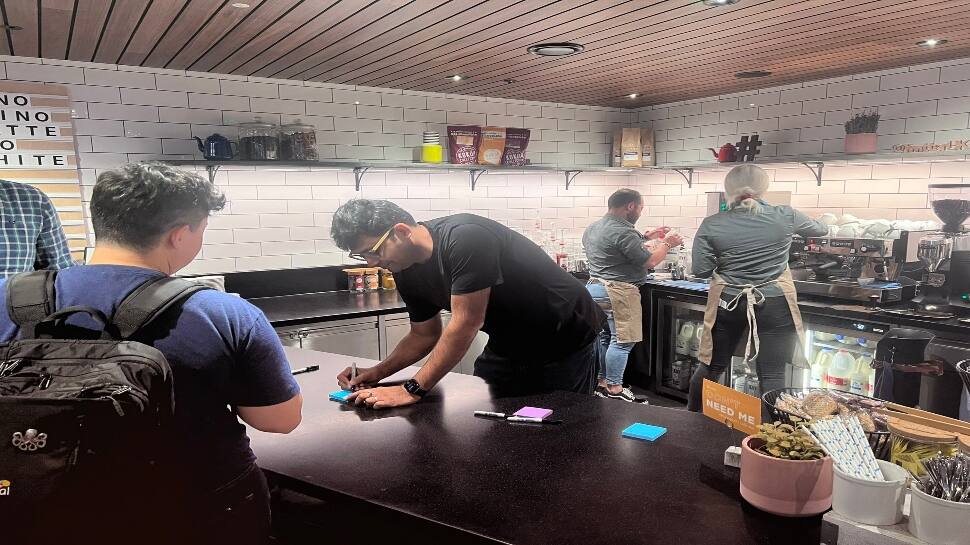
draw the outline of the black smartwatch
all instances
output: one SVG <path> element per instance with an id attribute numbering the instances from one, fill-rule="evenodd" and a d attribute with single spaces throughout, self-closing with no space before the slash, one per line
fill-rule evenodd
<path id="1" fill-rule="evenodd" d="M 418 398 L 423 398 L 429 391 L 422 389 L 420 385 L 416 380 L 412 378 L 404 382 L 403 386 L 406 391 L 411 394 L 420 397 Z"/>

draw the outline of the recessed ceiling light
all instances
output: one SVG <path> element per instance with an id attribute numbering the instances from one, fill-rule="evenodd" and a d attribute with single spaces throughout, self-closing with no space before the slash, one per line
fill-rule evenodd
<path id="1" fill-rule="evenodd" d="M 628 95 L 628 98 L 632 99 L 636 99 L 639 95 L 636 93 L 632 93 Z"/>
<path id="2" fill-rule="evenodd" d="M 246 9 L 251 7 L 250 4 L 241 2 L 236 2 L 231 4 L 231 6 L 235 8 Z"/>
<path id="3" fill-rule="evenodd" d="M 757 105 L 753 103 L 749 103 L 748 106 L 750 107 L 754 107 Z"/>
<path id="4" fill-rule="evenodd" d="M 710 6 L 715 6 L 715 7 L 719 6 L 730 5 L 738 3 L 741 0 L 702 0 L 703 4 Z"/>
<path id="5" fill-rule="evenodd" d="M 460 81 L 464 79 L 463 76 L 459 75 L 456 74 L 456 75 L 451 76 L 450 79 L 455 82 L 456 82 Z"/>
<path id="6" fill-rule="evenodd" d="M 933 47 L 944 44 L 948 42 L 948 40 L 931 38 L 917 42 L 917 45 L 925 47 Z"/>
<path id="7" fill-rule="evenodd" d="M 354 104 L 356 105 L 360 105 L 360 101 L 355 101 Z"/>
<path id="8" fill-rule="evenodd" d="M 576 43 L 570 43 L 543 43 L 534 45 L 527 48 L 528 53 L 543 56 L 549 56 L 558 57 L 571 55 L 580 53 L 584 50 L 584 46 Z"/>
<path id="9" fill-rule="evenodd" d="M 749 71 L 736 73 L 734 77 L 743 79 L 752 78 L 760 78 L 769 76 L 773 73 L 769 71 L 757 70 Z"/>
<path id="10" fill-rule="evenodd" d="M 505 79 L 502 81 L 506 84 L 512 84 L 516 83 L 516 80 L 512 79 Z"/>

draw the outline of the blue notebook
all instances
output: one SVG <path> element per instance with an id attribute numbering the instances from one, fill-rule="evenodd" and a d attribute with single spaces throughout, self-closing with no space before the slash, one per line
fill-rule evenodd
<path id="1" fill-rule="evenodd" d="M 653 441 L 665 434 L 667 430 L 666 428 L 662 427 L 639 423 L 635 423 L 623 430 L 621 435 L 624 437 L 649 441 Z"/>
<path id="2" fill-rule="evenodd" d="M 347 397 L 354 393 L 352 390 L 339 390 L 329 394 L 329 400 L 343 403 L 347 403 Z"/>

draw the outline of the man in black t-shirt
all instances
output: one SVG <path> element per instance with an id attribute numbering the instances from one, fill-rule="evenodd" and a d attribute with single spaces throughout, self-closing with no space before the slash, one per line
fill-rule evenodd
<path id="1" fill-rule="evenodd" d="M 357 389 L 352 399 L 379 409 L 415 403 L 462 359 L 479 329 L 489 334 L 489 342 L 475 365 L 475 374 L 490 383 L 497 395 L 522 395 L 560 389 L 591 394 L 595 383 L 597 357 L 595 340 L 607 318 L 580 282 L 557 266 L 535 243 L 495 221 L 467 213 L 416 223 L 411 215 L 390 201 L 352 200 L 337 209 L 331 231 L 334 242 L 353 257 L 392 271 L 411 320 L 411 331 L 385 360 L 351 379 L 349 368 L 337 376 L 340 387 Z M 365 388 L 420 360 L 430 353 L 431 357 L 413 379 L 398 387 Z M 452 319 L 442 332 L 440 310 L 452 311 Z"/>

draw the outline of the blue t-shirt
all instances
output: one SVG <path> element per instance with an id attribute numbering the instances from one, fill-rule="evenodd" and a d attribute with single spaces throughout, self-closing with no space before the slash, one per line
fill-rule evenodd
<path id="1" fill-rule="evenodd" d="M 245 429 L 230 407 L 237 406 L 268 406 L 289 400 L 299 392 L 277 334 L 261 311 L 243 299 L 214 290 L 206 290 L 192 295 L 184 304 L 175 326 L 153 345 L 165 355 L 173 371 L 175 395 L 175 417 L 176 447 L 181 473 L 201 490 L 211 490 L 228 482 L 239 475 L 255 461 Z M 163 276 L 159 271 L 135 267 L 111 265 L 89 265 L 69 268 L 59 272 L 56 281 L 56 302 L 58 309 L 74 305 L 91 306 L 111 317 L 119 303 L 137 287 L 150 279 Z M 17 337 L 17 328 L 4 310 L 0 310 L 0 344 Z M 67 322 L 77 326 L 98 329 L 96 322 L 86 315 L 74 315 Z M 6 280 L 0 280 L 0 309 L 6 309 Z"/>

